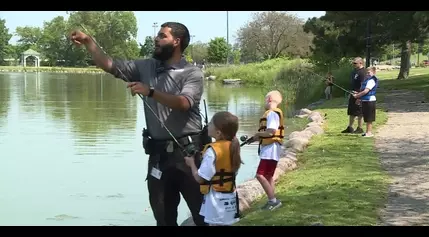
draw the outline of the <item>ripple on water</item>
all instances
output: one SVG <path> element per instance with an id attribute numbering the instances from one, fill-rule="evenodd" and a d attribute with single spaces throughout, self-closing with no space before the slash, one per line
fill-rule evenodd
<path id="1" fill-rule="evenodd" d="M 71 216 L 66 214 L 61 214 L 59 215 L 54 216 L 56 217 L 50 218 L 46 218 L 46 220 L 51 220 L 60 221 L 74 219 L 80 219 L 80 217 Z"/>
<path id="2" fill-rule="evenodd" d="M 124 211 L 119 213 L 127 215 L 138 214 L 136 212 L 130 211 Z"/>
<path id="3" fill-rule="evenodd" d="M 112 195 L 108 195 L 105 197 L 110 198 L 124 198 L 124 195 L 120 193 Z"/>
<path id="4" fill-rule="evenodd" d="M 72 197 L 77 197 L 81 198 L 88 197 L 88 195 L 81 193 L 76 193 L 78 194 L 69 195 Z"/>
<path id="5" fill-rule="evenodd" d="M 120 198 L 124 198 L 125 196 L 123 194 L 119 193 L 115 194 L 114 194 L 103 196 L 98 195 L 95 197 L 99 198 L 110 199 Z M 85 198 L 86 198 L 89 196 L 83 193 L 78 193 L 76 194 L 71 194 L 70 197 Z"/>

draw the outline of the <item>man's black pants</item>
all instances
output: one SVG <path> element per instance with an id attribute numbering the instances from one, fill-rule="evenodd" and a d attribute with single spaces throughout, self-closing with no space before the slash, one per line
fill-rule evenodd
<path id="1" fill-rule="evenodd" d="M 192 175 L 191 170 L 186 164 L 183 155 L 179 149 L 175 149 L 174 153 L 168 153 L 164 150 L 157 155 L 151 155 L 149 159 L 147 183 L 148 183 L 149 198 L 151 207 L 158 226 L 178 226 L 177 220 L 178 214 L 177 209 L 181 199 L 180 194 L 183 196 L 191 212 L 194 223 L 198 226 L 205 226 L 204 219 L 199 213 L 203 200 L 203 196 L 200 192 L 199 185 Z M 151 169 L 158 164 L 159 169 L 162 171 L 161 179 L 157 179 L 151 175 Z M 200 159 L 200 155 L 196 154 L 195 159 Z"/>

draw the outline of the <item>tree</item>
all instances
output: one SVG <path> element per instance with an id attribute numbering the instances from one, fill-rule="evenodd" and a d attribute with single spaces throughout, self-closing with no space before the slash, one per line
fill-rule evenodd
<path id="1" fill-rule="evenodd" d="M 400 57 L 401 51 L 399 45 L 400 44 L 387 44 L 381 47 L 382 54 L 381 52 L 381 61 L 390 60 Z"/>
<path id="2" fill-rule="evenodd" d="M 81 28 L 81 24 L 85 27 L 81 30 L 87 29 L 89 34 L 95 38 L 100 45 L 110 56 L 118 58 L 131 59 L 137 58 L 139 55 L 139 46 L 136 40 L 137 34 L 137 21 L 133 12 L 129 11 L 79 11 L 75 12 L 70 12 L 69 23 L 70 27 L 75 28 Z"/>
<path id="3" fill-rule="evenodd" d="M 252 21 L 247 24 L 238 30 L 237 37 L 240 43 L 240 47 L 247 55 L 251 55 L 256 58 L 260 55 L 265 59 L 277 58 L 281 56 L 306 56 L 310 51 L 309 45 L 310 46 L 312 38 L 311 34 L 305 33 L 302 27 L 303 23 L 298 17 L 282 12 L 271 11 L 271 12 L 256 13 L 252 17 Z"/>
<path id="4" fill-rule="evenodd" d="M 140 46 L 140 54 L 138 54 L 142 57 L 151 57 L 153 53 L 154 49 L 155 46 L 153 37 L 150 36 L 146 36 L 143 46 L 141 43 Z"/>
<path id="5" fill-rule="evenodd" d="M 8 47 L 8 57 L 14 59 L 19 59 L 21 55 L 21 51 L 19 46 L 17 45 L 13 45 L 9 44 Z"/>
<path id="6" fill-rule="evenodd" d="M 44 55 L 51 65 L 54 66 L 61 62 L 64 64 L 67 59 L 67 55 L 68 51 L 71 46 L 71 42 L 69 40 L 67 36 L 68 30 L 67 21 L 62 16 L 58 16 L 48 22 L 44 22 L 44 28 L 43 26 L 42 36 L 39 42 L 40 43 L 40 47 Z"/>
<path id="7" fill-rule="evenodd" d="M 238 43 L 235 47 L 235 48 L 240 48 L 240 53 L 241 51 L 241 61 L 247 63 L 251 63 L 263 61 L 263 57 L 261 53 L 258 52 L 255 45 L 245 45 L 242 49 Z"/>
<path id="8" fill-rule="evenodd" d="M 135 39 L 128 41 L 127 43 L 126 41 L 126 45 L 124 55 L 123 57 L 127 59 L 135 59 L 139 58 L 139 52 L 140 50 L 139 45 Z"/>
<path id="9" fill-rule="evenodd" d="M 368 20 L 370 23 L 372 36 L 371 37 L 371 49 L 378 49 L 386 44 L 399 43 L 401 46 L 401 64 L 400 71 L 398 75 L 398 79 L 407 79 L 410 68 L 411 42 L 418 42 L 425 38 L 425 31 L 420 27 L 415 15 L 416 11 L 383 11 L 379 12 L 369 11 L 364 12 L 358 11 L 349 11 L 345 12 L 327 11 L 325 16 L 321 17 L 323 20 L 332 22 L 335 26 L 339 28 L 344 42 L 350 45 L 352 49 L 358 49 L 363 51 L 365 47 L 365 36 Z"/>
<path id="10" fill-rule="evenodd" d="M 417 11 L 413 16 L 414 20 L 416 21 L 420 31 L 423 33 L 421 34 L 428 34 L 429 32 L 429 11 Z"/>
<path id="11" fill-rule="evenodd" d="M 185 54 L 185 58 L 187 62 L 192 63 L 193 61 L 193 60 L 190 54 Z"/>
<path id="12" fill-rule="evenodd" d="M 6 22 L 4 19 L 0 19 L 0 64 L 3 64 L 5 59 L 10 55 L 10 50 L 9 41 L 13 35 L 9 34 L 9 31 L 8 27 L 7 29 L 5 24 Z"/>
<path id="13" fill-rule="evenodd" d="M 44 22 L 43 28 L 33 27 L 17 27 L 16 32 L 20 38 L 14 52 L 17 55 L 30 48 L 39 52 L 49 61 L 51 65 L 56 65 L 61 62 L 68 66 L 86 66 L 93 63 L 90 56 L 83 47 L 73 47 L 68 38 L 68 34 L 75 29 L 80 29 L 96 39 L 100 46 L 111 56 L 116 58 L 135 59 L 139 57 L 140 48 L 136 40 L 137 32 L 137 22 L 134 13 L 129 11 L 74 11 L 68 13 L 69 17 L 67 21 L 62 17 L 56 17 L 48 22 Z"/>
<path id="14" fill-rule="evenodd" d="M 233 49 L 231 53 L 234 65 L 235 64 L 240 64 L 241 57 L 241 53 L 240 49 Z"/>
<path id="15" fill-rule="evenodd" d="M 408 77 L 411 66 L 410 62 L 411 54 L 411 43 L 421 41 L 424 36 L 422 31 L 419 25 L 414 16 L 416 12 L 414 11 L 394 11 L 390 12 L 383 12 L 381 15 L 381 22 L 383 26 L 388 28 L 388 33 L 384 27 L 384 33 L 382 30 L 382 33 L 386 34 L 390 33 L 392 40 L 401 44 L 401 60 L 400 71 L 398 75 L 397 79 L 407 79 Z"/>
<path id="16" fill-rule="evenodd" d="M 199 41 L 192 44 L 190 44 L 186 49 L 184 53 L 186 55 L 193 59 L 192 60 L 192 61 L 200 63 L 202 63 L 204 59 L 206 59 L 208 56 L 208 45 Z"/>
<path id="17" fill-rule="evenodd" d="M 423 45 L 422 48 L 422 54 L 426 56 L 429 55 L 429 40 L 425 40 Z"/>
<path id="18" fill-rule="evenodd" d="M 40 47 L 40 41 L 42 37 L 42 29 L 38 27 L 32 27 L 27 26 L 23 27 L 17 27 L 15 31 L 16 31 L 17 36 L 21 37 L 17 40 L 17 46 L 18 44 L 20 50 L 19 54 L 20 54 L 26 50 L 31 49 L 40 52 L 42 51 Z"/>
<path id="19" fill-rule="evenodd" d="M 208 47 L 208 53 L 207 57 L 209 62 L 214 63 L 226 63 L 227 57 L 230 50 L 230 48 L 226 41 L 226 39 L 222 37 L 217 37 L 211 40 L 210 41 Z"/>
<path id="20" fill-rule="evenodd" d="M 311 32 L 315 36 L 312 41 L 313 45 L 310 48 L 312 55 L 311 59 L 316 65 L 326 67 L 330 69 L 339 64 L 341 58 L 345 56 L 347 50 L 344 45 L 340 44 L 340 31 L 334 27 L 334 24 L 330 22 L 322 20 L 322 18 L 315 18 L 308 19 L 303 28 L 305 32 Z"/>

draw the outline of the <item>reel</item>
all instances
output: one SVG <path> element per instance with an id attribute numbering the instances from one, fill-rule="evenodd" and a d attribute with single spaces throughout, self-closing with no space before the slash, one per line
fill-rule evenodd
<path id="1" fill-rule="evenodd" d="M 187 156 L 193 156 L 200 150 L 193 144 L 195 143 L 191 143 L 185 147 L 184 148 L 183 153 Z"/>
<path id="2" fill-rule="evenodd" d="M 246 135 L 244 135 L 240 137 L 240 141 L 243 142 L 245 142 L 248 138 L 248 136 Z"/>
<path id="3" fill-rule="evenodd" d="M 243 145 L 249 144 L 255 141 L 253 137 L 250 137 L 250 138 L 246 135 L 244 135 L 240 137 L 240 139 L 243 143 L 240 144 L 240 147 L 245 146 Z"/>

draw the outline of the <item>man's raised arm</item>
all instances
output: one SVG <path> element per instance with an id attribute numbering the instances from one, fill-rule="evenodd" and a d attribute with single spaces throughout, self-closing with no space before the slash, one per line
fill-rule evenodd
<path id="1" fill-rule="evenodd" d="M 114 60 L 109 56 L 101 49 L 97 45 L 93 38 L 80 31 L 76 30 L 71 33 L 71 40 L 77 45 L 85 45 L 86 48 L 91 55 L 96 65 L 100 68 L 118 78 L 120 78 L 126 81 L 139 81 L 138 70 L 134 61 Z"/>

